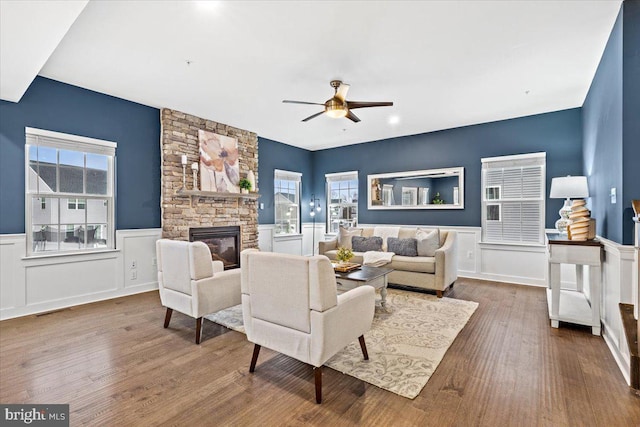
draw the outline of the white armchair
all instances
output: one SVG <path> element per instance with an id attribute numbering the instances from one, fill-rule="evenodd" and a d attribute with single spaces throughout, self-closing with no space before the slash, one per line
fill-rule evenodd
<path id="1" fill-rule="evenodd" d="M 337 295 L 335 274 L 329 259 L 324 256 L 307 257 L 265 252 L 250 249 L 242 252 L 241 262 L 243 318 L 248 340 L 255 344 L 249 372 L 254 372 L 261 345 L 314 366 L 315 373 L 316 403 L 322 403 L 322 365 L 340 350 L 358 338 L 365 359 L 369 360 L 363 334 L 371 328 L 375 305 L 374 287 L 364 286 L 353 289 L 341 295 Z"/>
<path id="2" fill-rule="evenodd" d="M 203 316 L 241 303 L 240 280 L 240 269 L 224 271 L 222 261 L 212 261 L 211 253 L 207 245 L 202 242 L 191 242 L 160 239 L 156 243 L 159 291 L 162 304 L 167 308 L 165 317 L 164 328 L 168 327 L 174 309 L 196 319 L 196 344 L 200 344 Z"/>

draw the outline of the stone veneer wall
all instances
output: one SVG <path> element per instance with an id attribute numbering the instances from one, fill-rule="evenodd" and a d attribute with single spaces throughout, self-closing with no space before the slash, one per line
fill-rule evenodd
<path id="1" fill-rule="evenodd" d="M 253 199 L 214 197 L 193 197 L 193 204 L 189 197 L 176 197 L 176 192 L 182 188 L 182 172 L 181 155 L 186 154 L 188 159 L 186 186 L 187 190 L 193 190 L 193 181 L 191 167 L 192 162 L 199 162 L 198 131 L 202 129 L 238 139 L 240 178 L 246 177 L 249 170 L 253 170 L 257 180 L 258 172 L 258 138 L 256 133 L 251 132 L 170 109 L 161 109 L 161 127 L 162 197 L 161 201 L 162 215 L 162 236 L 169 239 L 188 240 L 188 231 L 190 227 L 204 227 L 240 225 L 242 236 L 242 249 L 258 248 L 258 201 Z"/>

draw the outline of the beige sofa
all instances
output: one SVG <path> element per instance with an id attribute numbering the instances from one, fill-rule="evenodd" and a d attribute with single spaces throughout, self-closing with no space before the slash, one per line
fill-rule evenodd
<path id="1" fill-rule="evenodd" d="M 435 257 L 418 256 L 413 257 L 393 255 L 391 263 L 384 265 L 395 270 L 388 275 L 389 283 L 426 289 L 435 290 L 438 297 L 442 297 L 443 293 L 448 287 L 453 285 L 457 277 L 457 232 L 440 230 L 440 248 L 436 250 Z M 330 260 L 335 260 L 338 246 L 338 237 L 331 240 L 319 242 L 319 254 L 326 255 Z M 397 238 L 415 238 L 416 227 L 401 227 Z M 358 227 L 362 229 L 361 237 L 370 237 L 374 235 L 374 227 Z M 351 262 L 363 263 L 363 252 L 355 252 Z M 431 227 L 419 227 L 423 230 Z"/>

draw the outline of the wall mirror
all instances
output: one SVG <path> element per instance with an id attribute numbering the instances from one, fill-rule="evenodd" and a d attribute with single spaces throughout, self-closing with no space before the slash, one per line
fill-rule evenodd
<path id="1" fill-rule="evenodd" d="M 449 168 L 400 172 L 368 175 L 368 209 L 464 209 L 464 167 L 459 167 Z"/>

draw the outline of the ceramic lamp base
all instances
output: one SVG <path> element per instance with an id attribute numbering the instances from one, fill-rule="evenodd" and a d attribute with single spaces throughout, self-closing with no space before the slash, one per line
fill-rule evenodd
<path id="1" fill-rule="evenodd" d="M 564 203 L 563 207 L 559 211 L 560 219 L 556 220 L 555 226 L 559 233 L 563 234 L 567 234 L 567 228 L 571 222 L 569 217 L 572 211 L 572 205 L 571 201 L 568 197 Z"/>

